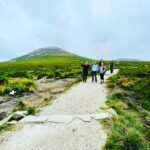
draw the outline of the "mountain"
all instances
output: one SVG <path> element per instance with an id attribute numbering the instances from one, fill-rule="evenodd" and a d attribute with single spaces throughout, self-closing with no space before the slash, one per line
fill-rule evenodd
<path id="1" fill-rule="evenodd" d="M 141 61 L 143 60 L 135 59 L 125 58 L 121 58 L 116 60 L 117 61 Z"/>
<path id="2" fill-rule="evenodd" d="M 43 48 L 35 50 L 34 51 L 30 53 L 14 59 L 10 61 L 27 61 L 40 60 L 55 59 L 82 59 L 82 57 L 72 53 L 66 51 L 60 48 L 56 47 L 45 47 L 47 48 Z"/>

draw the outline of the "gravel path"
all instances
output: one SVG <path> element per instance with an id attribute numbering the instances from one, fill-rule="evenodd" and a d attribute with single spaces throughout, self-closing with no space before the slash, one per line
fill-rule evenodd
<path id="1" fill-rule="evenodd" d="M 65 122 L 67 123 L 61 122 L 58 123 L 48 122 L 49 121 L 39 124 L 34 123 L 30 124 L 24 124 L 23 128 L 17 131 L 11 132 L 8 138 L 5 139 L 0 145 L 0 149 L 5 150 L 101 150 L 106 140 L 106 134 L 102 126 L 98 121 L 94 119 L 88 120 L 83 120 L 76 116 L 71 122 Z M 53 115 L 62 116 L 74 115 L 75 116 L 81 115 L 85 116 L 91 114 L 97 113 L 101 113 L 99 109 L 100 106 L 105 104 L 106 96 L 106 90 L 103 84 L 99 84 L 100 81 L 98 79 L 98 83 L 92 83 L 90 78 L 86 83 L 80 83 L 74 86 L 66 92 L 62 94 L 54 101 L 52 105 L 45 107 L 38 117 L 49 116 Z M 106 72 L 106 78 L 107 78 L 112 75 L 108 72 Z M 115 70 L 116 74 L 118 70 Z"/>

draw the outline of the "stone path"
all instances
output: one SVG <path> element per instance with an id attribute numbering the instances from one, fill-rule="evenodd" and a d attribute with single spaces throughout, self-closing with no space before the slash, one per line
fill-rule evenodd
<path id="1" fill-rule="evenodd" d="M 79 119 L 85 122 L 89 122 L 93 119 L 98 120 L 107 118 L 111 118 L 111 114 L 107 112 L 103 112 L 99 113 L 92 114 L 82 115 L 58 115 L 42 116 L 28 116 L 23 119 L 20 121 L 18 122 L 26 124 L 29 123 L 27 124 L 31 123 L 35 124 L 36 123 L 49 123 L 47 122 L 52 123 L 69 123 L 78 118 Z"/>
<path id="2" fill-rule="evenodd" d="M 91 82 L 90 78 L 87 83 L 80 83 L 74 86 L 66 92 L 62 94 L 54 101 L 52 105 L 48 105 L 38 116 L 28 116 L 21 120 L 20 122 L 24 124 L 23 128 L 17 131 L 11 132 L 4 140 L 0 145 L 0 149 L 5 150 L 101 150 L 106 140 L 106 134 L 102 126 L 99 122 L 100 119 L 108 118 L 111 117 L 111 112 L 106 112 L 100 111 L 99 106 L 105 105 L 106 95 L 106 90 L 104 84 L 94 83 Z M 106 79 L 112 75 L 108 72 L 106 72 Z M 115 70 L 116 74 L 118 70 Z"/>

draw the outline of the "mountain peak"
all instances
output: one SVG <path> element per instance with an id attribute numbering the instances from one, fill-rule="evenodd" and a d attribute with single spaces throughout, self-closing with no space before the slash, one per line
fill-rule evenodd
<path id="1" fill-rule="evenodd" d="M 60 58 L 65 57 L 69 58 L 73 57 L 72 58 L 78 57 L 82 58 L 81 57 L 72 53 L 68 52 L 61 48 L 57 47 L 44 47 L 46 48 L 42 48 L 35 50 L 34 51 L 20 57 L 13 59 L 13 61 L 22 61 L 27 60 L 25 61 L 30 60 L 36 60 L 43 59 L 56 58 Z"/>

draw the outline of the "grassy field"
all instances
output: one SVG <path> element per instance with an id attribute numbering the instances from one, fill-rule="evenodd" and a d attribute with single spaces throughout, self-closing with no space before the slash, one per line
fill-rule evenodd
<path id="1" fill-rule="evenodd" d="M 107 104 L 112 108 L 118 113 L 119 117 L 118 119 L 114 118 L 111 122 L 107 120 L 103 122 L 105 125 L 110 127 L 109 137 L 105 146 L 105 150 L 146 150 L 150 149 L 150 98 L 150 62 L 120 62 L 116 64 L 116 68 L 119 68 L 120 70 L 118 74 L 110 78 L 107 84 L 109 88 L 110 92 L 110 94 L 108 97 Z"/>
<path id="2" fill-rule="evenodd" d="M 32 92 L 34 88 L 34 80 L 39 79 L 44 77 L 51 78 L 59 79 L 77 77 L 81 77 L 82 70 L 80 65 L 81 61 L 85 61 L 85 59 L 83 58 L 77 57 L 71 58 L 73 57 L 68 58 L 69 57 L 54 57 L 47 60 L 41 59 L 32 61 L 28 61 L 22 60 L 24 61 L 8 62 L 4 62 L 0 63 L 0 95 L 7 94 L 13 89 L 21 92 L 18 93 L 21 93 L 25 91 L 28 92 Z"/>

